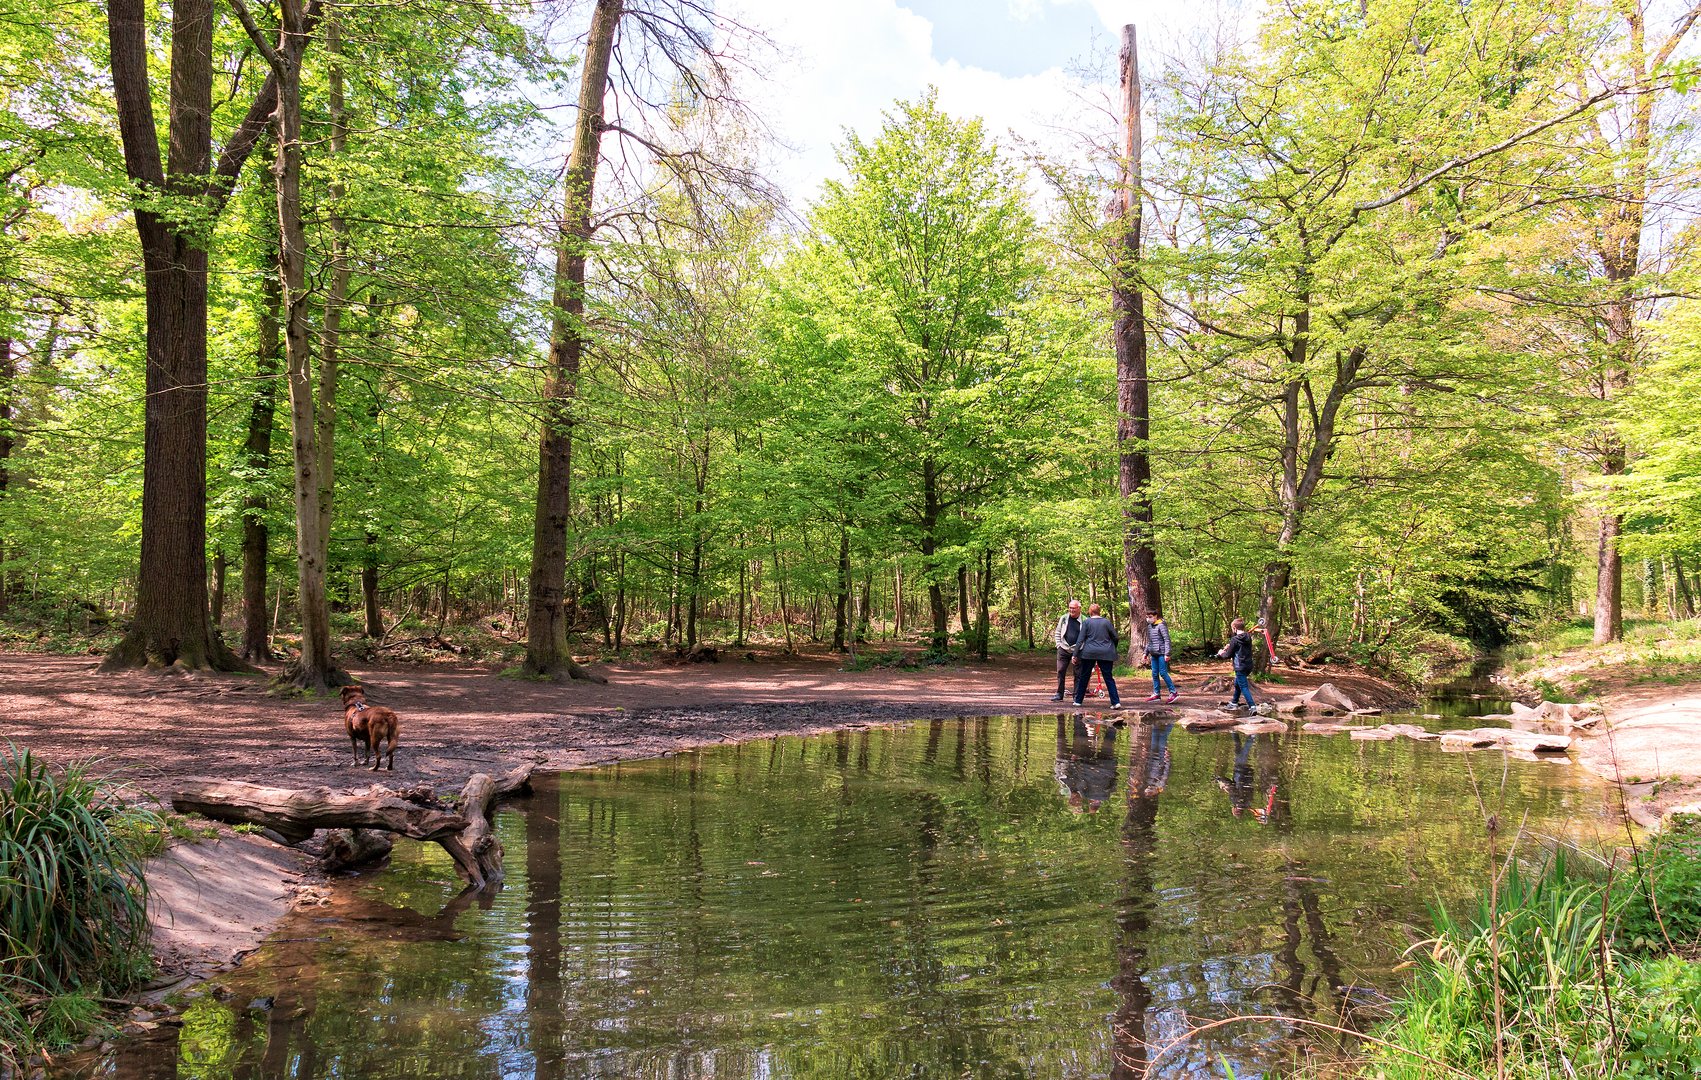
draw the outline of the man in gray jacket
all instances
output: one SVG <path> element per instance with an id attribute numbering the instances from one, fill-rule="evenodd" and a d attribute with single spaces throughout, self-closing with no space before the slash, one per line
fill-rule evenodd
<path id="1" fill-rule="evenodd" d="M 1079 639 L 1082 621 L 1081 614 L 1081 605 L 1078 600 L 1070 599 L 1066 613 L 1058 620 L 1053 636 L 1057 652 L 1056 661 L 1056 692 L 1050 701 L 1059 702 L 1064 701 L 1065 679 L 1074 660 L 1074 649 Z"/>
<path id="2" fill-rule="evenodd" d="M 1112 709 L 1121 709 L 1120 698 L 1112 670 L 1119 655 L 1119 637 L 1113 623 L 1100 614 L 1100 606 L 1095 603 L 1090 606 L 1087 619 L 1083 623 L 1076 651 L 1079 661 L 1077 665 L 1074 688 L 1073 704 L 1078 708 L 1082 705 L 1092 669 L 1097 665 L 1110 700 Z"/>

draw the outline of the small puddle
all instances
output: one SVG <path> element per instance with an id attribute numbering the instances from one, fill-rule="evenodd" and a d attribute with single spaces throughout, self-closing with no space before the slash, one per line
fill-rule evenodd
<path id="1" fill-rule="evenodd" d="M 1281 1023 L 1229 1025 L 1198 1035 L 1147 1069 L 1156 1048 L 1207 1020 L 1255 1013 L 1352 1023 L 1400 985 L 1394 970 L 1436 900 L 1457 904 L 1479 891 L 1488 862 L 1474 783 L 1496 804 L 1504 772 L 1504 821 L 1525 821 L 1530 833 L 1598 846 L 1613 836 L 1601 787 L 1574 769 L 1410 742 L 1355 742 L 1340 736 L 1197 734 L 1146 724 L 1089 729 L 1066 717 L 941 721 L 742 744 L 549 777 L 497 822 L 510 874 L 494 897 L 461 896 L 451 865 L 437 848 L 404 843 L 388 869 L 341 883 L 330 906 L 297 912 L 256 956 L 187 1008 L 182 1026 L 123 1043 L 99 1074 L 126 1078 L 717 1077 L 1127 1077 L 1258 1076 L 1331 1044 L 1327 1035 Z"/>

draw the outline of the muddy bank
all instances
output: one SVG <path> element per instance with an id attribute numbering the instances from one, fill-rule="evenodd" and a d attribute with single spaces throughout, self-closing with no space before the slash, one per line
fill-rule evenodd
<path id="1" fill-rule="evenodd" d="M 290 910 L 320 895 L 313 886 L 324 880 L 309 853 L 275 844 L 255 836 L 221 830 L 219 838 L 173 844 L 166 852 L 148 861 L 143 871 L 149 888 L 148 912 L 152 930 L 152 947 L 158 971 L 150 998 L 230 966 L 255 949 Z"/>

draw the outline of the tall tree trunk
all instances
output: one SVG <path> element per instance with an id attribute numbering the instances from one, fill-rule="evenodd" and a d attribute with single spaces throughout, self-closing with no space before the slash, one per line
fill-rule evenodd
<path id="1" fill-rule="evenodd" d="M 275 239 L 263 280 L 261 309 L 258 314 L 255 385 L 251 397 L 244 457 L 249 486 L 243 501 L 242 583 L 243 587 L 243 630 L 240 656 L 246 660 L 272 660 L 268 600 L 269 528 L 266 520 L 268 477 L 271 465 L 277 377 L 281 365 L 280 318 L 282 299 L 276 272 L 278 260 Z"/>
<path id="2" fill-rule="evenodd" d="M 1679 606 L 1678 613 L 1680 617 L 1694 618 L 1697 613 L 1695 598 L 1685 574 L 1682 560 L 1678 555 L 1672 554 L 1672 573 Z"/>
<path id="3" fill-rule="evenodd" d="M 857 644 L 863 644 L 869 640 L 871 621 L 873 567 L 865 563 L 861 584 L 857 618 L 852 640 Z"/>
<path id="4" fill-rule="evenodd" d="M 745 645 L 746 639 L 748 559 L 740 561 L 739 574 L 739 588 L 737 626 L 735 640 L 735 646 L 741 648 Z"/>
<path id="5" fill-rule="evenodd" d="M 982 555 L 982 562 L 978 585 L 978 603 L 977 622 L 975 631 L 978 658 L 983 661 L 988 660 L 990 631 L 990 597 L 993 581 L 993 554 L 989 547 Z"/>
<path id="6" fill-rule="evenodd" d="M 936 462 L 930 457 L 923 459 L 923 512 L 921 545 L 932 618 L 932 631 L 928 651 L 935 656 L 943 656 L 949 653 L 949 611 L 938 578 L 939 569 L 935 560 L 940 507 Z"/>
<path id="7" fill-rule="evenodd" d="M 833 645 L 834 651 L 845 652 L 847 647 L 847 626 L 850 615 L 851 590 L 849 528 L 841 524 L 837 569 L 837 583 Z"/>
<path id="8" fill-rule="evenodd" d="M 365 543 L 362 562 L 361 583 L 364 618 L 364 636 L 375 642 L 383 638 L 384 628 L 378 588 L 379 578 L 379 554 L 377 534 L 369 531 L 365 535 Z"/>
<path id="9" fill-rule="evenodd" d="M 215 546 L 212 563 L 212 583 L 210 593 L 210 618 L 216 635 L 223 620 L 227 566 L 223 546 Z"/>
<path id="10" fill-rule="evenodd" d="M 347 680 L 335 667 L 331 657 L 328 603 L 325 591 L 328 510 L 324 509 L 324 458 L 318 445 L 320 426 L 315 400 L 306 280 L 306 245 L 300 189 L 303 150 L 301 132 L 300 65 L 291 58 L 300 56 L 309 27 L 303 0 L 281 0 L 278 46 L 273 49 L 241 1 L 233 4 L 252 40 L 272 68 L 276 86 L 276 107 L 273 118 L 277 142 L 275 167 L 279 239 L 279 280 L 282 292 L 285 374 L 290 408 L 297 546 L 297 604 L 301 625 L 301 652 L 285 677 L 294 685 L 318 691 Z"/>
<path id="11" fill-rule="evenodd" d="M 13 425 L 17 370 L 13 350 L 13 340 L 8 336 L 0 336 L 0 506 L 7 499 L 10 474 L 10 460 L 15 444 Z M 8 536 L 0 533 L 0 613 L 5 610 L 7 603 L 7 574 L 3 567 L 6 560 L 15 554 Z"/>
<path id="12" fill-rule="evenodd" d="M 213 168 L 211 140 L 214 8 L 213 0 L 180 0 L 172 5 L 168 156 L 162 168 L 149 79 L 147 11 L 143 0 L 110 0 L 108 26 L 115 102 L 127 176 L 139 188 L 206 200 L 188 229 L 137 202 L 133 211 L 142 250 L 146 321 L 146 349 L 141 549 L 135 613 L 130 628 L 102 665 L 104 671 L 135 666 L 236 670 L 244 666 L 212 633 L 206 582 L 207 252 L 200 238 L 221 209 L 228 183 L 238 174 L 269 111 L 269 80 Z"/>
<path id="13" fill-rule="evenodd" d="M 570 506 L 572 411 L 587 331 L 584 319 L 586 261 L 592 234 L 591 216 L 604 122 L 604 99 L 614 44 L 624 0 L 596 0 L 586 44 L 579 107 L 566 171 L 562 217 L 557 245 L 548 377 L 543 393 L 544 418 L 540 439 L 540 473 L 535 513 L 525 670 L 534 676 L 583 678 L 589 676 L 568 655 L 565 606 L 567 524 Z"/>
<path id="14" fill-rule="evenodd" d="M 966 640 L 970 636 L 971 624 L 969 615 L 970 601 L 970 593 L 968 580 L 969 574 L 966 563 L 960 563 L 957 569 L 958 605 L 960 629 Z"/>
<path id="15" fill-rule="evenodd" d="M 1132 626 L 1142 625 L 1148 612 L 1162 610 L 1154 542 L 1154 509 L 1151 496 L 1149 389 L 1147 345 L 1140 266 L 1143 203 L 1141 97 L 1136 28 L 1131 24 L 1123 26 L 1120 62 L 1123 115 L 1123 176 L 1113 211 L 1121 225 L 1112 290 L 1114 314 L 1113 341 L 1117 367 L 1119 479 L 1124 525 L 1123 546 L 1124 572 Z M 1134 654 L 1136 634 L 1129 634 L 1130 661 Z"/>

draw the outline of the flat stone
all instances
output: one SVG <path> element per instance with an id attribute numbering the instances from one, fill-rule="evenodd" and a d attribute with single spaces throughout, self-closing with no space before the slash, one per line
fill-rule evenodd
<path id="1" fill-rule="evenodd" d="M 1284 723 L 1273 721 L 1254 721 L 1235 724 L 1233 730 L 1240 733 L 1253 735 L 1264 734 L 1285 733 L 1289 727 Z"/>
<path id="2" fill-rule="evenodd" d="M 1400 733 L 1381 727 L 1376 728 L 1368 728 L 1350 731 L 1350 738 L 1356 741 L 1378 741 L 1393 740 L 1397 738 Z"/>
<path id="3" fill-rule="evenodd" d="M 1537 752 L 1563 752 L 1570 748 L 1572 739 L 1566 735 L 1528 732 L 1510 728 L 1481 728 L 1468 730 L 1443 732 L 1440 736 L 1440 744 L 1444 750 L 1464 750 L 1500 747 Z"/>
<path id="4" fill-rule="evenodd" d="M 1416 725 L 1408 724 L 1384 724 L 1381 729 L 1405 737 L 1420 741 L 1434 741 L 1440 738 L 1439 733 L 1429 731 Z"/>
<path id="5" fill-rule="evenodd" d="M 1369 726 L 1338 723 L 1314 722 L 1308 722 L 1301 726 L 1301 732 L 1306 734 L 1329 735 L 1367 730 Z"/>

